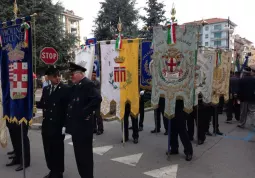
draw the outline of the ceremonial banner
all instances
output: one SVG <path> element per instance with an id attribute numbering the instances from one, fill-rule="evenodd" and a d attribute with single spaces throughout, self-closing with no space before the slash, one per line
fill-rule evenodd
<path id="1" fill-rule="evenodd" d="M 101 72 L 102 74 L 101 93 L 103 100 L 101 104 L 101 110 L 102 114 L 107 115 L 110 111 L 110 106 L 112 101 L 116 102 L 116 115 L 119 119 L 123 119 L 125 110 L 125 105 L 128 101 L 131 105 L 131 114 L 136 117 L 139 113 L 139 96 L 138 73 L 138 65 L 139 43 L 139 39 L 133 40 L 122 40 L 122 47 L 119 51 L 115 49 L 115 45 L 116 41 L 111 41 L 109 45 L 106 41 L 100 42 L 101 50 Z"/>
<path id="2" fill-rule="evenodd" d="M 229 98 L 229 84 L 231 65 L 231 58 L 232 54 L 233 53 L 224 51 L 219 53 L 221 59 L 221 63 L 220 64 L 215 66 L 214 70 L 213 81 L 213 88 L 212 103 L 214 104 L 218 104 L 219 102 L 219 98 L 222 96 L 224 96 L 225 103 Z"/>
<path id="3" fill-rule="evenodd" d="M 96 71 L 97 79 L 98 80 L 100 81 L 100 63 L 97 57 L 94 62 L 93 70 Z"/>
<path id="4" fill-rule="evenodd" d="M 153 52 L 153 50 L 151 48 L 151 42 L 142 42 L 141 47 L 142 51 L 141 52 L 141 58 L 140 75 L 140 87 L 143 89 L 151 89 L 151 84 L 152 76 L 151 76 L 149 67 L 151 60 L 151 56 Z"/>
<path id="5" fill-rule="evenodd" d="M 32 59 L 32 50 L 31 33 L 30 22 L 23 23 L 21 19 L 17 19 L 14 25 L 11 21 L 7 22 L 7 27 L 3 27 L 0 23 L 0 35 L 2 39 L 2 44 L 3 46 L 0 52 L 2 52 L 1 63 L 1 78 L 3 98 L 2 97 L 3 105 L 3 114 L 4 118 L 10 122 L 21 123 L 23 122 L 27 124 L 29 122 L 31 125 L 33 110 L 33 82 Z"/>
<path id="6" fill-rule="evenodd" d="M 203 50 L 198 50 L 197 58 L 196 75 L 196 94 L 195 105 L 197 105 L 198 101 L 198 95 L 201 94 L 202 94 L 202 101 L 207 104 L 211 103 L 212 101 L 212 91 L 213 77 L 213 73 L 215 65 L 216 54 L 215 50 L 212 50 L 207 49 Z"/>
<path id="7" fill-rule="evenodd" d="M 197 27 L 193 25 L 186 25 L 183 29 L 179 26 L 176 27 L 176 44 L 167 45 L 167 33 L 163 31 L 162 27 L 154 27 L 153 32 L 154 52 L 152 56 L 153 61 L 151 65 L 152 79 L 152 106 L 157 107 L 159 100 L 160 95 L 164 96 L 166 104 L 165 107 L 165 115 L 169 118 L 174 117 L 175 111 L 175 104 L 177 99 L 182 99 L 184 102 L 184 108 L 185 112 L 192 112 L 193 107 L 194 95 L 195 62 L 195 55 L 197 35 Z"/>
<path id="8" fill-rule="evenodd" d="M 86 77 L 90 79 L 91 79 L 92 74 L 94 65 L 95 53 L 95 45 L 88 45 L 90 46 L 85 46 L 83 49 L 79 49 L 77 52 L 76 50 L 75 63 L 81 66 L 86 68 L 88 70 L 85 73 Z"/>

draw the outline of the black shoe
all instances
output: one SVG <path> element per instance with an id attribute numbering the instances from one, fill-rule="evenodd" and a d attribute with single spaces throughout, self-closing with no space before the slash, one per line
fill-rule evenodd
<path id="1" fill-rule="evenodd" d="M 236 127 L 243 128 L 245 127 L 241 125 L 239 125 Z"/>
<path id="2" fill-rule="evenodd" d="M 10 151 L 12 152 L 8 152 L 7 155 L 11 155 L 15 154 L 15 151 Z"/>
<path id="3" fill-rule="evenodd" d="M 195 139 L 192 137 L 188 140 L 193 141 Z"/>
<path id="4" fill-rule="evenodd" d="M 51 171 L 49 174 L 44 177 L 45 178 L 50 178 L 51 175 Z"/>
<path id="5" fill-rule="evenodd" d="M 175 155 L 179 154 L 179 151 L 177 150 L 171 150 L 170 153 L 170 155 Z M 169 154 L 167 150 L 166 155 L 168 155 Z"/>
<path id="6" fill-rule="evenodd" d="M 221 135 L 223 135 L 223 133 L 218 130 L 215 132 L 214 130 L 214 134 Z"/>
<path id="7" fill-rule="evenodd" d="M 138 139 L 134 139 L 133 142 L 134 144 L 138 144 Z"/>
<path id="8" fill-rule="evenodd" d="M 95 134 L 98 135 L 102 135 L 103 133 L 103 131 L 99 131 Z"/>
<path id="9" fill-rule="evenodd" d="M 15 156 L 10 156 L 9 159 L 15 159 L 17 157 Z"/>
<path id="10" fill-rule="evenodd" d="M 139 131 L 143 131 L 143 127 L 139 127 Z"/>
<path id="11" fill-rule="evenodd" d="M 131 130 L 133 129 L 133 128 L 132 126 L 127 129 Z"/>
<path id="12" fill-rule="evenodd" d="M 20 161 L 16 160 L 18 159 L 14 159 L 9 163 L 5 165 L 8 167 L 20 164 Z"/>
<path id="13" fill-rule="evenodd" d="M 97 132 L 97 130 L 94 130 L 93 133 L 96 134 Z"/>
<path id="14" fill-rule="evenodd" d="M 208 131 L 209 132 L 206 132 L 207 137 L 208 136 L 212 136 L 212 133 Z"/>
<path id="15" fill-rule="evenodd" d="M 128 142 L 129 140 L 130 139 L 125 139 L 125 142 Z M 123 140 L 121 140 L 121 143 L 123 143 Z"/>
<path id="16" fill-rule="evenodd" d="M 160 133 L 160 129 L 157 130 L 155 129 L 150 132 L 152 133 Z"/>
<path id="17" fill-rule="evenodd" d="M 164 135 L 168 135 L 168 131 L 165 131 Z"/>
<path id="18" fill-rule="evenodd" d="M 192 159 L 192 154 L 187 154 L 186 157 L 186 161 L 191 161 Z"/>
<path id="19" fill-rule="evenodd" d="M 22 171 L 23 169 L 23 165 L 20 165 L 19 167 L 14 170 L 16 171 L 19 172 L 17 171 Z M 25 165 L 25 168 L 29 167 L 29 165 Z"/>
<path id="20" fill-rule="evenodd" d="M 200 145 L 204 144 L 204 141 L 200 140 L 198 140 L 198 145 Z"/>

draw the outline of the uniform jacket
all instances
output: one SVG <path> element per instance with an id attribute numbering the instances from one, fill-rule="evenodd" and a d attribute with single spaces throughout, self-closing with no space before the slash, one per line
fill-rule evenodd
<path id="1" fill-rule="evenodd" d="M 78 138 L 83 138 L 87 136 L 85 135 L 89 136 L 93 134 L 93 125 L 92 121 L 93 121 L 91 116 L 93 112 L 96 108 L 101 102 L 102 98 L 94 83 L 90 80 L 86 78 L 84 78 L 77 84 L 72 87 L 72 90 L 70 99 L 68 107 L 67 118 L 67 133 L 69 133 L 73 135 L 73 137 Z"/>
<path id="2" fill-rule="evenodd" d="M 244 102 L 255 102 L 255 77 L 253 76 L 246 76 L 240 79 L 240 89 L 239 93 L 240 97 L 240 100 Z"/>
<path id="3" fill-rule="evenodd" d="M 42 134 L 52 135 L 53 136 L 62 134 L 62 129 L 65 123 L 65 119 L 70 92 L 70 88 L 62 83 L 60 83 L 50 95 L 51 88 L 51 84 L 43 89 L 43 91 L 42 96 L 40 101 L 35 104 L 37 104 L 37 108 L 39 108 L 43 110 L 43 117 L 42 130 Z"/>

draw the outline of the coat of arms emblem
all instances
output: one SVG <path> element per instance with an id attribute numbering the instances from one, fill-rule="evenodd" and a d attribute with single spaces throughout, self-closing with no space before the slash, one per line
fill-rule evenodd
<path id="1" fill-rule="evenodd" d="M 27 96 L 28 80 L 28 66 L 27 62 L 23 62 L 22 60 L 24 59 L 25 53 L 21 49 L 23 46 L 22 42 L 16 45 L 16 46 L 13 50 L 12 45 L 9 44 L 4 47 L 10 52 L 8 52 L 9 62 L 9 72 L 10 92 L 10 96 L 13 100 L 18 99 L 22 99 L 26 97 Z"/>

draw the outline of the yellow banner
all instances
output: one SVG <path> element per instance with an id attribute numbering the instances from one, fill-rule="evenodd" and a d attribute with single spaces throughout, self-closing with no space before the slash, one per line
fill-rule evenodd
<path id="1" fill-rule="evenodd" d="M 125 109 L 125 105 L 126 103 L 130 103 L 131 107 L 131 115 L 135 116 L 136 118 L 139 113 L 139 97 L 138 67 L 139 45 L 139 39 L 136 39 L 132 40 L 123 40 L 122 49 L 120 50 L 119 57 L 121 61 L 119 70 L 121 71 L 119 76 L 119 80 L 121 80 L 120 85 L 120 118 L 124 118 Z"/>

